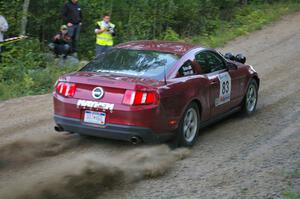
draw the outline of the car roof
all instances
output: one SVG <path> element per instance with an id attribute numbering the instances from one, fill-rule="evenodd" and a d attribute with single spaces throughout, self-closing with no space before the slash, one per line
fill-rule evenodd
<path id="1" fill-rule="evenodd" d="M 196 48 L 201 48 L 201 46 L 190 44 L 180 42 L 162 41 L 154 40 L 142 40 L 138 41 L 133 41 L 125 43 L 120 44 L 114 47 L 119 48 L 129 49 L 144 50 L 149 50 L 162 52 L 166 52 L 175 54 L 182 55 L 186 54 L 189 50 Z"/>

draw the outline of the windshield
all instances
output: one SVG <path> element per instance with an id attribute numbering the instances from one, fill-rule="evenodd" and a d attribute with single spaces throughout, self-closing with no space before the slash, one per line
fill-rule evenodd
<path id="1" fill-rule="evenodd" d="M 168 71 L 175 63 L 179 58 L 175 54 L 152 51 L 125 49 L 113 48 L 100 55 L 79 71 L 90 72 L 99 72 L 119 74 L 157 79 L 162 80 L 164 76 L 164 70 Z"/>

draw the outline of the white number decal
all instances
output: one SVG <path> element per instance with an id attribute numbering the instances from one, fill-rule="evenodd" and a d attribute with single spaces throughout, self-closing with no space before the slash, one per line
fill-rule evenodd
<path id="1" fill-rule="evenodd" d="M 217 106 L 221 105 L 230 101 L 231 91 L 231 78 L 228 72 L 224 72 L 226 73 L 219 74 L 218 76 L 220 83 L 220 89 L 219 96 L 215 101 L 215 105 Z"/>

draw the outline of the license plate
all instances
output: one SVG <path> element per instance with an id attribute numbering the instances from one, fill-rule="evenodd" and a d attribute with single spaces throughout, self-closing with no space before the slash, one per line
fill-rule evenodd
<path id="1" fill-rule="evenodd" d="M 101 125 L 105 125 L 105 122 L 106 114 L 102 112 L 86 111 L 85 110 L 84 118 L 84 122 L 88 123 Z"/>

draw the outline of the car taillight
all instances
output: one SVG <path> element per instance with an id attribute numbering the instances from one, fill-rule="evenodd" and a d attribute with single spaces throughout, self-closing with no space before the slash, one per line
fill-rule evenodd
<path id="1" fill-rule="evenodd" d="M 76 89 L 76 85 L 72 83 L 62 82 L 58 82 L 57 86 L 56 87 L 56 92 L 64 96 L 69 97 L 73 97 L 75 95 Z"/>
<path id="2" fill-rule="evenodd" d="M 146 92 L 140 91 L 126 90 L 123 100 L 123 104 L 130 105 L 144 105 L 157 104 L 158 102 L 158 94 L 154 92 Z"/>

